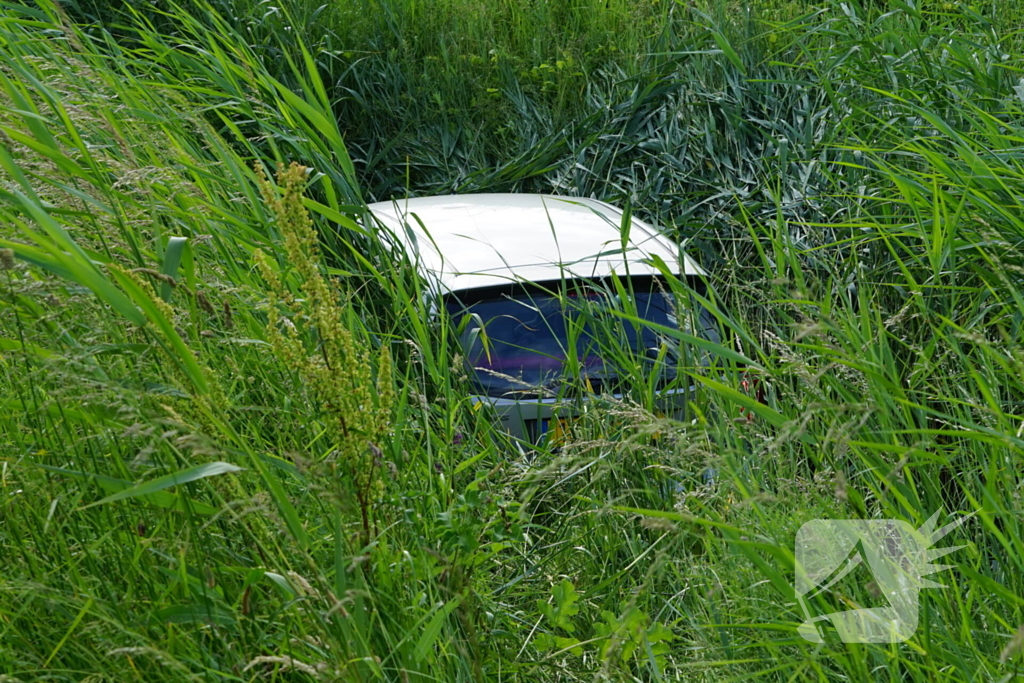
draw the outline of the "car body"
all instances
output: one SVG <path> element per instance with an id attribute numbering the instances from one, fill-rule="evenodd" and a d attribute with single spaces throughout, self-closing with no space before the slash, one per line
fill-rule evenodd
<path id="1" fill-rule="evenodd" d="M 650 366 L 674 379 L 654 326 L 639 324 L 638 318 L 666 327 L 677 327 L 680 319 L 677 296 L 668 294 L 662 281 L 666 271 L 702 292 L 704 271 L 671 240 L 650 225 L 609 204 L 591 199 L 534 194 L 472 194 L 399 200 L 368 205 L 375 218 L 406 248 L 459 330 L 474 387 L 473 403 L 491 406 L 505 430 L 531 446 L 553 438 L 579 405 L 557 390 L 568 366 L 580 374 L 590 395 L 612 388 L 617 376 L 601 353 L 595 330 L 622 329 L 620 343 L 650 358 Z M 634 318 L 622 317 L 614 328 L 578 320 L 600 310 L 625 291 Z M 681 417 L 693 387 L 675 387 L 657 391 L 662 411 Z M 686 310 L 694 312 L 687 324 L 703 337 L 718 341 L 717 326 L 711 314 L 691 301 Z"/>

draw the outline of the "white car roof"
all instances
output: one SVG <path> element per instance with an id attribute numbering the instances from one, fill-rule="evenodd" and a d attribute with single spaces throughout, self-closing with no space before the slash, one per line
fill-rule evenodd
<path id="1" fill-rule="evenodd" d="M 434 277 L 449 292 L 517 282 L 541 282 L 561 279 L 564 270 L 566 277 L 596 278 L 611 275 L 652 275 L 660 272 L 647 260 L 656 254 L 678 275 L 704 275 L 704 271 L 685 254 L 678 245 L 647 224 L 633 217 L 625 254 L 621 243 L 622 210 L 593 199 L 534 194 L 468 194 L 405 199 L 370 204 L 368 208 L 408 250 L 428 276 Z"/>

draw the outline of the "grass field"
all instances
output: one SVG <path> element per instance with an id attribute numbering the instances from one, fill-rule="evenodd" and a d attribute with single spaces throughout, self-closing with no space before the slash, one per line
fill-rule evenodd
<path id="1" fill-rule="evenodd" d="M 0 681 L 806 681 L 1011 681 L 1020 676 L 1024 634 L 1024 468 L 1024 83 L 1021 9 L 1007 2 L 759 2 L 393 0 L 141 3 L 0 3 Z M 656 418 L 652 386 L 638 372 L 625 400 L 595 402 L 560 450 L 525 457 L 473 410 L 453 331 L 432 323 L 422 284 L 402 253 L 358 221 L 366 202 L 402 196 L 475 191 L 549 191 L 626 204 L 680 239 L 709 272 L 710 304 L 726 334 L 714 365 L 691 374 L 700 387 L 690 423 Z M 919 527 L 938 509 L 940 523 L 974 512 L 942 545 L 961 546 L 933 578 L 947 587 L 921 591 L 920 628 L 904 644 L 808 643 L 796 630 L 805 617 L 794 595 L 794 538 L 808 519 L 901 519 Z M 817 614 L 883 604 L 863 567 L 811 604 Z M 758 376 L 763 402 L 742 391 L 748 376 Z"/>

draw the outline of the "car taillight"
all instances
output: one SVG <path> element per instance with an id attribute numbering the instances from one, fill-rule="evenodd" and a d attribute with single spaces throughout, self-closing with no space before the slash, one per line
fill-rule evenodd
<path id="1" fill-rule="evenodd" d="M 763 403 L 764 394 L 758 378 L 745 373 L 741 379 L 740 386 L 741 390 L 746 394 L 754 398 L 760 403 Z M 755 416 L 752 411 L 747 411 L 746 407 L 741 407 L 739 411 L 741 419 L 745 417 L 748 423 L 753 422 Z"/>

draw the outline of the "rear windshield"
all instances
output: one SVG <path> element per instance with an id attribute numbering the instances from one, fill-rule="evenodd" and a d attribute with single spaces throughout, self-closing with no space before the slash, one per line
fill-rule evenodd
<path id="1" fill-rule="evenodd" d="M 479 388 L 485 395 L 511 397 L 550 392 L 566 377 L 567 368 L 574 367 L 592 384 L 607 387 L 614 384 L 620 373 L 617 364 L 624 362 L 645 364 L 644 372 L 658 373 L 659 386 L 674 380 L 680 366 L 706 362 L 707 358 L 695 349 L 680 349 L 678 341 L 640 323 L 635 323 L 608 312 L 610 306 L 659 325 L 685 330 L 717 342 L 718 336 L 714 319 L 706 310 L 689 302 L 685 306 L 665 292 L 634 292 L 626 304 L 604 291 L 577 291 L 561 297 L 537 293 L 501 294 L 464 306 L 451 302 L 447 308 L 454 317 L 469 367 Z"/>

